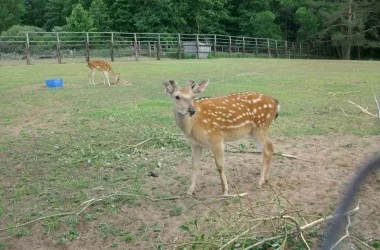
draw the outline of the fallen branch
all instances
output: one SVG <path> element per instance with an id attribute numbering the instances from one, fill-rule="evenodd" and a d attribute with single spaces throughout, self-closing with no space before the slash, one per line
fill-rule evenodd
<path id="1" fill-rule="evenodd" d="M 334 217 L 334 215 L 329 215 L 329 216 L 322 218 L 319 219 L 303 226 L 301 226 L 300 230 L 305 230 L 314 226 L 322 223 L 325 222 L 332 220 Z M 359 210 L 359 203 L 353 210 L 349 211 L 344 215 L 346 216 L 350 216 L 358 212 Z"/>
<path id="2" fill-rule="evenodd" d="M 351 91 L 347 92 L 328 92 L 327 96 L 328 95 L 330 96 L 341 95 L 346 95 L 356 93 L 360 93 L 360 91 Z"/>
<path id="3" fill-rule="evenodd" d="M 18 225 L 5 228 L 1 228 L 0 231 L 0 232 L 3 231 L 10 229 L 12 229 L 22 227 L 33 223 L 38 221 L 43 220 L 54 217 L 58 217 L 71 215 L 75 215 L 77 213 L 75 212 L 69 212 L 65 213 L 61 213 L 47 216 L 41 217 L 31 221 L 25 222 L 27 223 L 18 224 Z"/>
<path id="4" fill-rule="evenodd" d="M 112 198 L 119 196 L 123 196 L 136 197 L 146 199 L 152 201 L 162 201 L 182 199 L 191 198 L 192 196 L 186 197 L 188 196 L 177 196 L 162 198 L 152 198 L 148 196 L 141 195 L 128 193 L 116 193 L 106 196 L 105 196 L 98 198 L 93 198 L 89 200 L 82 202 L 81 204 L 83 207 L 77 212 L 70 212 L 62 213 L 46 216 L 41 217 L 34 220 L 13 226 L 8 227 L 0 229 L 0 232 L 5 230 L 17 228 L 21 227 L 43 220 L 54 217 L 58 217 L 72 215 L 78 216 L 83 212 L 92 204 L 106 200 Z M 216 197 L 220 198 L 225 199 L 229 198 L 242 197 L 248 194 L 249 193 L 243 193 L 241 194 L 232 195 L 210 196 L 201 196 L 193 197 L 198 199 L 201 198 L 205 199 L 206 198 L 216 198 Z"/>
<path id="5" fill-rule="evenodd" d="M 376 93 L 372 93 L 374 94 L 374 98 L 377 106 L 378 113 L 378 117 L 380 117 L 380 106 L 375 94 Z"/>
<path id="6" fill-rule="evenodd" d="M 346 234 L 339 239 L 330 249 L 334 249 L 337 246 L 346 238 L 350 236 L 349 231 L 350 226 L 351 228 L 351 221 L 350 216 L 347 216 L 347 220 L 348 222 L 346 226 Z"/>
<path id="7" fill-rule="evenodd" d="M 361 106 L 355 103 L 350 100 L 348 100 L 348 102 L 358 108 L 364 113 L 376 118 L 380 118 L 380 116 L 375 114 L 370 113 L 368 110 L 368 108 L 364 108 Z"/>
<path id="8" fill-rule="evenodd" d="M 295 234 L 293 233 L 299 232 L 302 239 L 306 246 L 310 249 L 306 242 L 306 241 L 303 236 L 302 231 L 304 231 L 312 227 L 331 220 L 335 217 L 333 215 L 329 215 L 329 216 L 319 219 L 303 226 L 299 226 L 299 225 L 298 221 L 294 218 L 290 216 L 280 216 L 276 218 L 280 218 L 287 219 L 291 220 L 296 223 L 297 227 L 297 230 L 290 233 L 291 234 Z M 248 250 L 261 245 L 269 241 L 273 240 L 278 239 L 285 236 L 285 234 L 283 234 L 276 236 L 267 238 L 260 241 L 249 247 L 244 249 L 244 250 Z M 358 203 L 357 207 L 352 210 L 348 211 L 345 215 L 346 216 L 350 216 L 354 214 L 359 211 L 359 205 Z M 264 218 L 263 220 L 268 220 L 268 218 Z M 269 218 L 274 220 L 274 217 Z"/>
<path id="9" fill-rule="evenodd" d="M 239 147 L 232 144 L 226 143 L 226 145 L 234 148 L 238 150 L 238 151 L 225 150 L 227 151 L 225 152 L 236 153 L 245 153 L 258 154 L 262 154 L 262 152 L 258 151 L 247 151 L 240 148 Z M 272 154 L 276 155 L 292 159 L 298 159 L 298 156 L 287 154 L 277 153 L 275 152 Z"/>

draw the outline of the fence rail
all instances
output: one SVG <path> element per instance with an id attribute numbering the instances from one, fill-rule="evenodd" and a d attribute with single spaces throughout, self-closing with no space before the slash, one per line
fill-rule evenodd
<path id="1" fill-rule="evenodd" d="M 137 60 L 144 58 L 155 58 L 159 60 L 162 58 L 174 58 L 178 59 L 193 58 L 232 57 L 256 57 L 301 58 L 309 57 L 312 52 L 308 46 L 304 46 L 292 42 L 268 39 L 264 38 L 258 38 L 209 34 L 184 34 L 162 33 L 133 33 L 111 32 L 29 32 L 22 36 L 0 36 L 0 60 L 14 59 L 15 60 L 25 60 L 27 64 L 40 59 L 51 59 L 55 60 L 59 63 L 77 58 L 85 58 L 88 60 L 93 57 L 98 57 L 109 58 L 113 61 L 117 58 L 130 58 Z"/>

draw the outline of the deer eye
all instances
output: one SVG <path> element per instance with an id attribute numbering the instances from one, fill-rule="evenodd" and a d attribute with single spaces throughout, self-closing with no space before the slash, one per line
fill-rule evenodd
<path id="1" fill-rule="evenodd" d="M 180 97 L 178 95 L 174 97 L 177 98 L 175 99 L 180 100 Z"/>

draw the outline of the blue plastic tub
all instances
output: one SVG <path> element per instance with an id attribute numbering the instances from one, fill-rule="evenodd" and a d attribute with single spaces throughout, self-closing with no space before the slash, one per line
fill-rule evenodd
<path id="1" fill-rule="evenodd" d="M 48 79 L 44 82 L 46 82 L 46 87 L 49 88 L 62 88 L 63 86 L 63 79 L 61 78 L 58 78 L 54 79 Z"/>

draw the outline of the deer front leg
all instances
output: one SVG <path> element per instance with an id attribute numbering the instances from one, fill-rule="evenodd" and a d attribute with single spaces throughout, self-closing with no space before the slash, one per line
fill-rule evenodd
<path id="1" fill-rule="evenodd" d="M 228 185 L 227 180 L 225 174 L 225 169 L 224 164 L 225 166 L 224 157 L 224 145 L 223 143 L 219 143 L 212 146 L 211 149 L 213 153 L 215 158 L 215 162 L 217 167 L 218 173 L 219 171 L 222 187 L 222 195 L 228 195 Z"/>
<path id="2" fill-rule="evenodd" d="M 191 184 L 187 192 L 187 196 L 188 194 L 189 196 L 194 194 L 194 191 L 196 183 L 196 179 L 197 179 L 200 162 L 200 160 L 202 152 L 202 146 L 198 145 L 192 145 L 192 173 Z"/>
<path id="3" fill-rule="evenodd" d="M 109 73 L 105 71 L 103 72 L 104 74 L 104 78 L 105 76 L 104 82 L 104 86 L 105 84 L 106 80 L 109 86 L 111 85 L 109 79 Z"/>
<path id="4" fill-rule="evenodd" d="M 89 74 L 89 80 L 90 84 L 91 84 L 95 85 L 94 78 L 94 76 L 96 72 L 95 70 L 91 70 Z"/>

